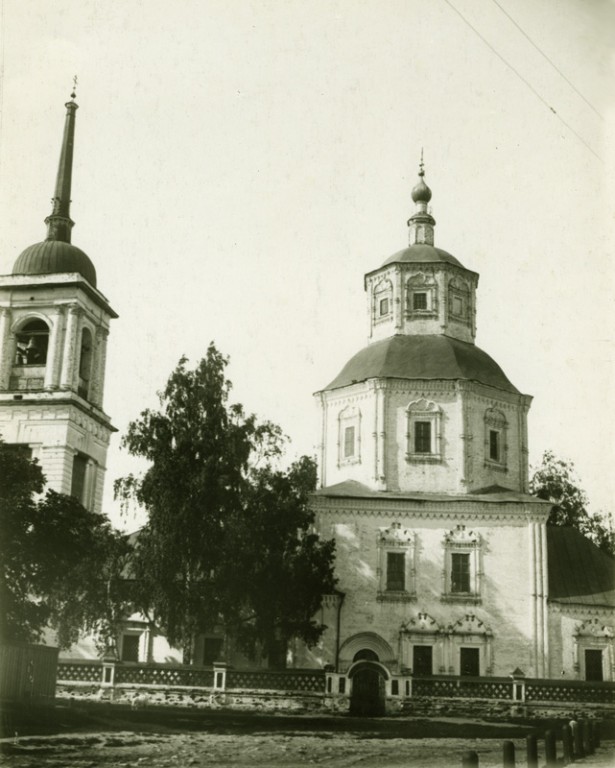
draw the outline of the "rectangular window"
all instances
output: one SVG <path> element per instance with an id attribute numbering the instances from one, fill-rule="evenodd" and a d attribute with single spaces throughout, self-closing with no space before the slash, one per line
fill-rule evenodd
<path id="1" fill-rule="evenodd" d="M 460 675 L 465 676 L 477 677 L 480 676 L 480 657 L 478 648 L 462 648 L 460 650 Z"/>
<path id="2" fill-rule="evenodd" d="M 453 299 L 453 314 L 459 317 L 463 316 L 463 300 L 460 298 L 455 296 Z"/>
<path id="3" fill-rule="evenodd" d="M 451 553 L 451 593 L 466 593 L 470 592 L 470 555 L 465 553 Z"/>
<path id="4" fill-rule="evenodd" d="M 399 695 L 399 682 L 396 678 L 391 681 L 391 695 L 395 696 Z"/>
<path id="5" fill-rule="evenodd" d="M 340 677 L 338 681 L 338 692 L 343 695 L 346 691 L 346 678 L 344 677 Z"/>
<path id="6" fill-rule="evenodd" d="M 139 661 L 139 653 L 140 635 L 127 635 L 122 636 L 122 653 L 121 655 L 122 661 L 137 662 Z"/>
<path id="7" fill-rule="evenodd" d="M 388 298 L 384 298 L 380 300 L 379 305 L 379 312 L 380 316 L 388 315 L 389 311 L 389 300 Z"/>
<path id="8" fill-rule="evenodd" d="M 82 454 L 76 454 L 73 459 L 73 465 L 71 487 L 71 495 L 77 499 L 80 503 L 84 504 L 85 480 L 87 461 L 87 457 Z"/>
<path id="9" fill-rule="evenodd" d="M 414 292 L 412 296 L 413 306 L 413 310 L 427 310 L 427 293 L 423 292 Z"/>
<path id="10" fill-rule="evenodd" d="M 387 591 L 405 591 L 405 553 L 393 552 L 387 552 L 387 563 L 386 586 Z"/>
<path id="11" fill-rule="evenodd" d="M 603 681 L 602 650 L 598 649 L 585 649 L 585 679 L 588 681 Z"/>
<path id="12" fill-rule="evenodd" d="M 354 457 L 355 453 L 355 426 L 351 426 L 344 429 L 344 458 Z"/>
<path id="13" fill-rule="evenodd" d="M 430 676 L 433 672 L 433 651 L 432 646 L 418 645 L 413 646 L 413 675 L 418 676 Z"/>
<path id="14" fill-rule="evenodd" d="M 431 453 L 432 451 L 431 431 L 432 425 L 430 421 L 414 421 L 414 453 Z"/>
<path id="15" fill-rule="evenodd" d="M 491 429 L 489 432 L 489 458 L 494 461 L 500 461 L 500 431 Z"/>

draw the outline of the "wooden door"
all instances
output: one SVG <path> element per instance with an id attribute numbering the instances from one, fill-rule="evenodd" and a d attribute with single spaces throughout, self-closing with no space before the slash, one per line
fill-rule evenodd
<path id="1" fill-rule="evenodd" d="M 352 679 L 352 688 L 350 706 L 350 714 L 356 716 L 377 717 L 385 714 L 385 683 L 383 675 L 374 667 L 366 667 L 356 671 Z"/>

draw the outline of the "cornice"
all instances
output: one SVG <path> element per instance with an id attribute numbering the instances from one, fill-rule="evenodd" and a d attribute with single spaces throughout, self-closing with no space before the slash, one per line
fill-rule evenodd
<path id="1" fill-rule="evenodd" d="M 361 499 L 321 497 L 312 496 L 311 505 L 315 512 L 326 514 L 337 514 L 341 512 L 362 517 L 387 518 L 403 516 L 426 520 L 446 520 L 470 524 L 478 528 L 481 522 L 501 522 L 522 524 L 546 522 L 551 504 L 547 503 L 505 502 L 491 502 L 471 500 L 429 501 L 406 499 L 400 500 L 382 499 Z"/>

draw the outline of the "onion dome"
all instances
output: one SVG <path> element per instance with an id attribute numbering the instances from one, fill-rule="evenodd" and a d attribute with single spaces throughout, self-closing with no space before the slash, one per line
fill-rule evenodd
<path id="1" fill-rule="evenodd" d="M 97 282 L 95 266 L 85 252 L 70 243 L 54 240 L 46 240 L 30 246 L 19 255 L 12 269 L 12 275 L 37 275 L 59 273 L 79 273 L 95 288 Z"/>
<path id="2" fill-rule="evenodd" d="M 67 110 L 54 196 L 52 200 L 52 212 L 45 220 L 47 227 L 47 236 L 45 241 L 29 246 L 18 257 L 13 267 L 12 274 L 35 275 L 74 272 L 81 274 L 92 286 L 96 288 L 96 270 L 91 260 L 82 250 L 71 244 L 71 231 L 74 223 L 70 217 L 70 210 L 75 121 L 75 117 L 78 106 L 74 100 L 76 95 L 73 89 L 70 101 L 65 105 Z"/>
<path id="3" fill-rule="evenodd" d="M 423 164 L 421 161 L 421 168 L 419 172 L 419 182 L 414 187 L 411 192 L 412 200 L 416 203 L 422 202 L 427 203 L 431 200 L 432 194 L 431 190 L 424 181 L 424 175 Z"/>

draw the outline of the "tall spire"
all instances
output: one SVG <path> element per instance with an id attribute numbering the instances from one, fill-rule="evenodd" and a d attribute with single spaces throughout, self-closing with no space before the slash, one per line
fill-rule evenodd
<path id="1" fill-rule="evenodd" d="M 75 91 L 77 82 L 76 75 L 73 80 L 73 89 L 71 93 L 71 100 L 65 104 L 67 110 L 54 196 L 52 200 L 52 212 L 45 220 L 48 230 L 46 239 L 71 243 L 71 231 L 74 223 L 70 217 L 71 190 L 75 121 L 76 111 L 78 107 L 75 101 L 76 95 Z"/>
<path id="2" fill-rule="evenodd" d="M 421 158 L 419 166 L 419 181 L 412 190 L 412 198 L 416 205 L 416 212 L 407 222 L 409 229 L 409 245 L 422 244 L 434 245 L 434 232 L 435 220 L 428 211 L 428 204 L 432 196 L 432 192 L 424 180 L 425 170 L 424 172 L 423 150 L 421 150 Z"/>

